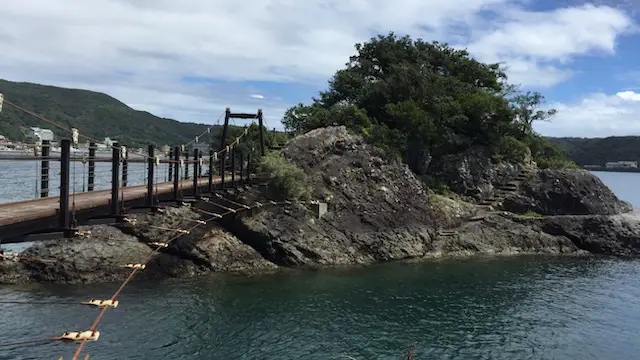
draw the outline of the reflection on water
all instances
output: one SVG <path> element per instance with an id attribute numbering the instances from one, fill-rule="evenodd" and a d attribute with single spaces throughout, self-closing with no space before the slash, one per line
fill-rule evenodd
<path id="1" fill-rule="evenodd" d="M 631 359 L 640 349 L 638 326 L 640 319 L 640 268 L 636 262 L 595 258 L 523 257 L 434 262 L 419 264 L 388 264 L 364 268 L 316 272 L 292 271 L 249 278 L 218 276 L 205 279 L 132 284 L 121 297 L 122 307 L 108 311 L 100 327 L 102 334 L 99 342 L 87 345 L 96 359 L 330 359 L 344 354 L 358 359 L 397 358 L 410 344 L 416 344 L 417 359 Z M 0 342 L 53 335 L 64 330 L 87 328 L 96 314 L 95 310 L 72 306 L 7 305 L 0 320 Z M 7 287 L 0 291 L 0 299 L 29 299 L 40 301 L 71 301 L 110 295 L 117 285 Z M 31 358 L 70 354 L 74 349 L 59 343 L 23 349 L 0 349 L 0 359 Z"/>

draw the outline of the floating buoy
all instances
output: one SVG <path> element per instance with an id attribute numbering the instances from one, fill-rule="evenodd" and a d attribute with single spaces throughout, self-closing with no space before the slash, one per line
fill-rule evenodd
<path id="1" fill-rule="evenodd" d="M 146 265 L 144 264 L 126 264 L 121 267 L 136 269 L 145 269 L 146 267 Z"/>
<path id="2" fill-rule="evenodd" d="M 83 331 L 81 332 L 66 332 L 61 335 L 60 339 L 64 341 L 72 341 L 76 342 L 83 341 L 97 341 L 100 335 L 100 331 Z"/>
<path id="3" fill-rule="evenodd" d="M 115 308 L 118 306 L 119 302 L 120 301 L 108 299 L 110 300 L 103 300 L 91 299 L 91 300 L 84 302 L 80 303 L 86 305 L 100 307 L 100 308 L 105 307 L 111 307 Z"/>

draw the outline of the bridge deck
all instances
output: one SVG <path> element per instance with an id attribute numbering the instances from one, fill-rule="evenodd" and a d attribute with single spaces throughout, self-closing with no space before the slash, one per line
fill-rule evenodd
<path id="1" fill-rule="evenodd" d="M 13 224 L 52 216 L 56 216 L 59 206 L 59 197 L 55 196 L 24 201 L 0 204 L 0 227 Z M 108 205 L 111 200 L 111 189 L 88 192 L 75 193 L 75 210 L 78 211 Z M 129 186 L 123 188 L 123 195 L 119 196 L 120 199 L 124 198 L 124 202 L 136 199 L 145 198 L 147 190 L 147 185 L 139 185 L 137 186 Z M 173 182 L 166 182 L 157 184 L 157 191 L 158 195 L 173 192 Z M 193 179 L 181 180 L 180 185 L 182 189 L 191 189 L 193 186 Z M 208 177 L 202 177 L 198 180 L 200 187 L 208 185 Z M 220 177 L 214 177 L 213 182 L 216 184 L 220 183 Z M 70 209 L 74 201 L 73 195 L 70 195 Z M 230 177 L 225 177 L 225 181 L 230 181 Z M 154 194 L 156 187 L 154 184 Z"/>

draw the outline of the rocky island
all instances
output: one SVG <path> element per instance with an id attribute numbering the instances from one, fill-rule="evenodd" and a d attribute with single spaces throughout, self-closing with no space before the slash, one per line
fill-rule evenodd
<path id="1" fill-rule="evenodd" d="M 256 187 L 236 195 L 234 200 L 247 204 L 268 200 L 290 200 L 287 205 L 267 207 L 257 212 L 236 215 L 199 227 L 169 243 L 168 247 L 154 254 L 149 243 L 171 240 L 176 233 L 160 229 L 185 229 L 204 216 L 189 206 L 165 208 L 163 213 L 131 216 L 137 222 L 86 227 L 88 236 L 39 243 L 28 248 L 19 256 L 42 261 L 0 261 L 0 283 L 48 282 L 77 283 L 116 281 L 124 279 L 130 272 L 121 265 L 151 259 L 137 277 L 156 278 L 196 276 L 216 272 L 255 273 L 297 267 L 319 267 L 475 255 L 544 254 L 638 256 L 640 247 L 640 217 L 594 175 L 567 162 L 562 152 L 534 132 L 531 124 L 554 116 L 555 111 L 538 109 L 542 99 L 538 94 L 516 92 L 504 82 L 505 77 L 498 65 L 478 63 L 462 51 L 388 34 L 356 47 L 358 55 L 351 58 L 349 67 L 336 73 L 327 90 L 309 106 L 300 104 L 286 112 L 283 124 L 296 135 L 281 150 L 268 154 L 261 164 L 273 177 L 266 187 Z M 308 209 L 310 199 L 326 203 L 328 211 L 320 217 Z"/>

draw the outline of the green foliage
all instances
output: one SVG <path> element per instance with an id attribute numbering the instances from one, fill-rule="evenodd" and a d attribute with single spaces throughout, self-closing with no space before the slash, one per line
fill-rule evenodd
<path id="1" fill-rule="evenodd" d="M 270 178 L 268 185 L 271 190 L 274 190 L 277 195 L 284 199 L 289 199 L 310 200 L 310 189 L 307 183 L 306 175 L 303 170 L 287 160 L 280 151 L 276 151 L 268 153 L 259 160 L 258 167 L 258 172 L 267 174 Z"/>
<path id="2" fill-rule="evenodd" d="M 5 99 L 37 113 L 67 129 L 74 127 L 79 129 L 82 135 L 90 136 L 99 140 L 107 136 L 128 146 L 142 147 L 148 144 L 163 145 L 177 145 L 186 143 L 205 131 L 208 125 L 191 123 L 184 123 L 169 119 L 157 117 L 147 112 L 135 110 L 105 94 L 85 90 L 71 89 L 27 83 L 19 83 L 0 80 L 0 93 L 5 94 Z M 5 104 L 0 116 L 0 134 L 15 140 L 24 140 L 24 132 L 28 127 L 35 126 L 52 129 L 57 139 L 69 137 L 69 133 L 11 107 Z M 218 144 L 221 127 L 213 127 L 211 137 Z M 210 139 L 202 138 L 203 142 Z"/>
<path id="3" fill-rule="evenodd" d="M 497 160 L 523 162 L 528 152 L 527 147 L 534 145 L 545 149 L 531 152 L 533 159 L 548 163 L 554 162 L 559 154 L 547 154 L 543 138 L 533 132 L 532 125 L 535 121 L 547 121 L 555 114 L 555 110 L 539 110 L 544 98 L 538 93 L 522 92 L 515 86 L 506 83 L 506 76 L 498 64 L 485 64 L 472 59 L 466 51 L 458 50 L 437 42 L 430 43 L 390 34 L 373 38 L 369 42 L 354 45 L 357 53 L 350 58 L 346 68 L 337 71 L 329 83 L 328 90 L 321 92 L 311 105 L 298 104 L 286 112 L 283 122 L 289 132 L 299 133 L 330 125 L 344 125 L 353 131 L 364 135 L 371 142 L 402 158 L 416 174 L 431 174 L 430 170 L 443 156 L 463 151 L 477 145 L 490 149 Z"/>

